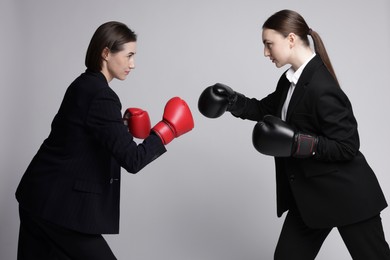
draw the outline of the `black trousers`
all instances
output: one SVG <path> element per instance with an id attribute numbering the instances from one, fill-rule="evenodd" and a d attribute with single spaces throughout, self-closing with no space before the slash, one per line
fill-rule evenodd
<path id="1" fill-rule="evenodd" d="M 19 207 L 20 221 L 20 225 L 17 260 L 93 260 L 116 260 L 116 258 L 102 235 L 93 235 L 76 232 L 48 222 L 39 218 L 32 216 L 24 210 Z"/>
<path id="2" fill-rule="evenodd" d="M 313 229 L 306 226 L 297 210 L 293 209 L 288 212 L 276 248 L 274 258 L 276 260 L 313 260 L 317 255 L 324 241 L 332 229 Z M 361 222 L 337 228 L 353 260 L 390 260 L 390 250 L 385 238 L 380 215 L 374 217 Z"/>

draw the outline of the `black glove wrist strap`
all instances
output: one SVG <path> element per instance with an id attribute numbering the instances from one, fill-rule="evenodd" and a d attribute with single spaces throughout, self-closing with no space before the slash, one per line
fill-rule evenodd
<path id="1" fill-rule="evenodd" d="M 297 133 L 294 138 L 295 138 L 293 150 L 293 157 L 300 158 L 307 158 L 315 155 L 317 149 L 318 139 L 317 137 L 313 136 L 307 134 Z"/>
<path id="2" fill-rule="evenodd" d="M 236 92 L 235 93 L 230 99 L 229 97 L 229 104 L 227 110 L 228 111 L 232 113 L 232 114 L 239 117 L 244 110 L 246 106 L 246 98 L 243 94 Z"/>

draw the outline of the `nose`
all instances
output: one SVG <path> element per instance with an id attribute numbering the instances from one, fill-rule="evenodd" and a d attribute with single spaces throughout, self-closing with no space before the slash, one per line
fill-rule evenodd
<path id="1" fill-rule="evenodd" d="M 134 58 L 131 58 L 129 62 L 129 67 L 130 69 L 134 69 L 135 67 L 135 63 Z"/>
<path id="2" fill-rule="evenodd" d="M 270 53 L 267 47 L 264 47 L 264 55 L 265 57 L 269 57 L 270 55 Z"/>

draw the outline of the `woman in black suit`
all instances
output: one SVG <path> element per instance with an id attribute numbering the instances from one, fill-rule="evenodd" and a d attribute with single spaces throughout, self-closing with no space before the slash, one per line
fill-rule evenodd
<path id="1" fill-rule="evenodd" d="M 18 259 L 56 259 L 105 260 L 116 259 L 110 248 L 101 234 L 119 234 L 120 167 L 135 174 L 166 151 L 165 145 L 174 138 L 189 131 L 194 127 L 191 113 L 185 102 L 177 97 L 169 101 L 165 109 L 163 120 L 151 129 L 147 112 L 139 109 L 128 109 L 125 115 L 126 126 L 122 117 L 120 99 L 107 83 L 114 79 L 124 80 L 134 67 L 134 56 L 136 52 L 136 34 L 124 24 L 117 22 L 107 22 L 98 28 L 91 39 L 87 52 L 85 61 L 87 69 L 68 87 L 61 105 L 52 123 L 50 134 L 41 146 L 28 167 L 16 191 L 16 197 L 19 203 L 20 217 L 20 229 L 18 251 Z M 132 138 L 137 137 L 144 139 L 139 145 Z"/>
<path id="2" fill-rule="evenodd" d="M 279 68 L 289 64 L 290 68 L 282 74 L 275 91 L 261 100 L 248 98 L 225 85 L 219 83 L 205 89 L 199 99 L 199 110 L 207 117 L 215 118 L 227 111 L 240 118 L 258 121 L 253 132 L 253 144 L 258 151 L 275 157 L 277 188 L 277 213 L 279 217 L 288 210 L 275 252 L 274 259 L 303 260 L 311 260 L 316 257 L 323 242 L 333 227 L 337 228 L 353 259 L 374 259 L 379 260 L 390 259 L 390 250 L 384 236 L 380 213 L 388 205 L 374 173 L 359 150 L 359 137 L 356 122 L 350 102 L 340 87 L 324 46 L 319 35 L 309 27 L 301 15 L 291 10 L 281 10 L 270 17 L 264 22 L 262 35 L 264 46 L 264 54 Z M 315 51 L 310 48 L 309 35 L 313 40 Z"/>

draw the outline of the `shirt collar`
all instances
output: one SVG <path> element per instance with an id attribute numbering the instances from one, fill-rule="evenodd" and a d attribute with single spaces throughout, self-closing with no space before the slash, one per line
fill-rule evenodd
<path id="1" fill-rule="evenodd" d="M 314 52 L 313 55 L 303 64 L 297 69 L 299 70 L 294 71 L 294 70 L 291 66 L 288 70 L 285 75 L 289 81 L 295 85 L 296 85 L 305 67 L 309 62 L 316 54 Z"/>

